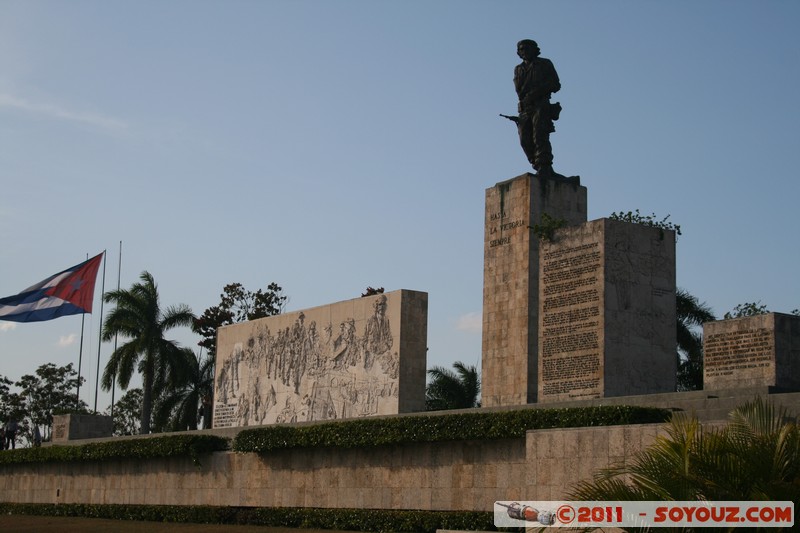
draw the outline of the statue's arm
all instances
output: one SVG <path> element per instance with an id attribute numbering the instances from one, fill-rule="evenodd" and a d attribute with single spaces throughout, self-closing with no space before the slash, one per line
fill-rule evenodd
<path id="1" fill-rule="evenodd" d="M 559 91 L 561 87 L 560 80 L 555 68 L 553 64 L 550 60 L 546 60 L 549 68 L 548 78 L 549 92 L 554 93 Z"/>

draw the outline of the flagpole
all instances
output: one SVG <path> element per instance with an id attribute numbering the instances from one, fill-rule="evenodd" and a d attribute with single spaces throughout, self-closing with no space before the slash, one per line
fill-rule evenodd
<path id="1" fill-rule="evenodd" d="M 103 273 L 101 293 L 100 324 L 98 336 L 98 348 L 97 365 L 96 386 L 95 390 L 94 413 L 97 414 L 97 405 L 99 385 L 100 355 L 101 350 L 102 334 L 103 310 L 105 277 L 106 267 L 106 249 L 103 252 Z"/>
<path id="2" fill-rule="evenodd" d="M 83 347 L 84 335 L 85 313 L 82 313 L 81 335 L 80 338 L 79 359 L 78 364 L 78 375 L 76 397 L 76 408 L 80 408 L 80 399 L 81 373 L 82 353 Z"/>
<path id="3" fill-rule="evenodd" d="M 114 410 L 115 390 L 115 383 L 116 373 L 112 378 L 111 398 L 110 415 L 113 421 Z M 122 250 L 122 241 L 120 241 L 119 245 L 118 278 L 117 291 L 121 290 L 120 289 L 121 272 Z M 118 334 L 115 332 L 114 343 L 114 353 L 117 349 Z"/>
<path id="4" fill-rule="evenodd" d="M 82 317 L 81 333 L 80 342 L 79 354 L 78 371 L 78 378 L 76 396 L 76 409 L 80 408 L 80 400 L 79 393 L 80 395 L 81 375 L 81 371 L 82 355 L 84 336 L 85 312 L 81 313 Z M 87 252 L 86 257 L 87 262 L 89 257 Z"/>

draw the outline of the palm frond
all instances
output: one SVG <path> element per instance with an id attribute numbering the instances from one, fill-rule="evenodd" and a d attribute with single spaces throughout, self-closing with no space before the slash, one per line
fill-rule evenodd
<path id="1" fill-rule="evenodd" d="M 655 439 L 654 443 L 625 464 L 615 465 L 597 472 L 592 480 L 578 483 L 569 494 L 569 498 L 579 500 L 616 500 L 735 501 L 766 500 L 795 501 L 800 495 L 800 436 L 796 425 L 783 409 L 778 409 L 770 402 L 758 398 L 739 407 L 731 413 L 729 424 L 723 428 L 704 429 L 695 416 L 675 415 L 665 428 L 666 434 Z"/>

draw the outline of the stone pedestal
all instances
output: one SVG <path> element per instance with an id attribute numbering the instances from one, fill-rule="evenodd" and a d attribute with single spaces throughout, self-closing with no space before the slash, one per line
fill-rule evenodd
<path id="1" fill-rule="evenodd" d="M 762 315 L 705 323 L 703 327 L 704 349 L 704 390 L 732 389 L 745 387 L 772 386 L 784 391 L 800 391 L 800 317 L 779 313 L 770 313 Z"/>
<path id="2" fill-rule="evenodd" d="M 76 440 L 94 438 L 104 438 L 111 437 L 113 432 L 113 422 L 110 416 L 101 415 L 79 414 L 68 414 L 64 415 L 54 415 L 52 426 L 52 442 L 55 443 Z"/>
<path id="3" fill-rule="evenodd" d="M 533 226 L 540 223 L 544 212 L 554 219 L 562 219 L 569 225 L 581 224 L 587 219 L 587 193 L 576 178 L 571 180 L 542 179 L 531 174 L 525 174 L 486 189 L 485 218 L 483 315 L 482 364 L 482 405 L 487 407 L 520 405 L 535 402 L 537 393 L 538 351 L 539 243 L 532 230 Z"/>
<path id="4" fill-rule="evenodd" d="M 668 392 L 676 390 L 675 233 L 642 225 L 606 219 L 600 219 L 577 226 L 556 231 L 552 240 L 542 242 L 540 252 L 539 328 L 539 367 L 538 402 L 544 402 Z"/>

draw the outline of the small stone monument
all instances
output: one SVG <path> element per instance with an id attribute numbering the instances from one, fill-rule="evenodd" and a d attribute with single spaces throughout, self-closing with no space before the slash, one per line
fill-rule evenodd
<path id="1" fill-rule="evenodd" d="M 772 386 L 781 391 L 800 391 L 800 317 L 781 313 L 769 313 L 754 316 L 710 322 L 703 324 L 704 354 L 704 390 L 715 390 L 751 387 Z"/>
<path id="2" fill-rule="evenodd" d="M 95 438 L 102 438 L 111 437 L 113 432 L 113 422 L 111 417 L 104 415 L 82 414 L 67 414 L 63 415 L 53 415 L 52 430 L 52 442 L 55 443 L 76 440 Z"/>

